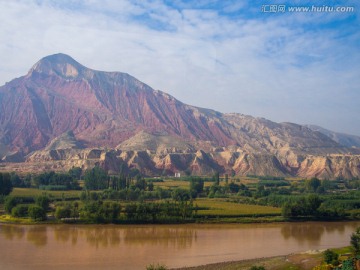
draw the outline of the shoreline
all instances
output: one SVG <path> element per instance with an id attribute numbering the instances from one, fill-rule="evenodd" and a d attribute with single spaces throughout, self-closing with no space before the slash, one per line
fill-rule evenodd
<path id="1" fill-rule="evenodd" d="M 227 261 L 196 266 L 186 266 L 178 268 L 171 268 L 168 270 L 249 270 L 253 266 L 264 266 L 267 270 L 286 269 L 291 269 L 293 266 L 296 269 L 302 269 L 304 270 L 311 269 L 322 262 L 322 254 L 323 250 L 311 250 L 306 252 L 298 253 L 293 253 L 286 255 L 275 256 L 241 260 L 235 261 Z"/>

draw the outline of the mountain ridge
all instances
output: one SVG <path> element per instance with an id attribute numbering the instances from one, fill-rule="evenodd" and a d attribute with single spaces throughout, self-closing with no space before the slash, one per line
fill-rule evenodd
<path id="1" fill-rule="evenodd" d="M 298 172 L 299 161 L 304 160 L 310 155 L 320 156 L 354 154 L 359 153 L 358 149 L 344 147 L 327 136 L 304 126 L 292 123 L 276 123 L 264 118 L 258 118 L 238 113 L 224 113 L 185 104 L 165 92 L 153 89 L 127 73 L 99 71 L 87 68 L 66 54 L 57 54 L 43 58 L 34 65 L 25 76 L 13 80 L 0 88 L 0 151 L 0 158 L 4 159 L 9 153 L 27 156 L 27 162 L 41 162 L 41 156 L 47 161 L 72 159 L 71 155 L 82 148 L 93 149 L 115 149 L 119 160 L 141 168 L 136 162 L 148 156 L 144 162 L 147 172 L 157 173 L 168 166 L 168 172 L 187 167 L 196 174 L 218 169 L 226 172 L 233 170 L 239 173 L 249 172 L 248 167 L 255 166 L 262 160 L 271 167 L 260 169 L 264 172 L 291 173 L 291 169 Z M 218 155 L 232 156 L 243 169 L 234 168 Z M 179 168 L 168 164 L 178 159 Z M 248 157 L 253 157 L 255 164 L 245 162 Z M 60 137 L 69 130 L 73 132 L 68 137 Z M 351 175 L 360 174 L 353 170 Z M 142 150 L 148 154 L 140 154 Z M 175 156 L 183 153 L 183 157 Z M 76 143 L 81 142 L 81 146 Z"/>
<path id="2" fill-rule="evenodd" d="M 317 131 L 325 135 L 341 145 L 345 146 L 346 147 L 355 147 L 359 148 L 360 146 L 360 136 L 352 135 L 344 133 L 336 132 L 326 129 L 316 125 L 304 125 L 307 127 L 315 131 Z"/>

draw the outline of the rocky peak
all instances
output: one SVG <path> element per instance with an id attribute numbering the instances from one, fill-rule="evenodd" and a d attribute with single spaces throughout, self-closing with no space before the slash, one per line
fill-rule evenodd
<path id="1" fill-rule="evenodd" d="M 83 73 L 85 67 L 66 54 L 59 53 L 57 54 L 51 55 L 43 58 L 39 61 L 32 67 L 28 73 L 28 77 L 29 77 L 35 74 L 57 75 L 64 78 L 76 78 Z"/>

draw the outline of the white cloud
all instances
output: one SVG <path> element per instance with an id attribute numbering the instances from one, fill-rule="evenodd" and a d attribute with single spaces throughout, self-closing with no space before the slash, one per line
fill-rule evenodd
<path id="1" fill-rule="evenodd" d="M 273 16 L 262 14 L 245 19 L 246 16 L 239 16 L 235 19 L 220 14 L 213 10 L 199 8 L 204 2 L 193 8 L 185 3 L 178 3 L 177 7 L 183 5 L 184 9 L 176 9 L 166 5 L 161 1 L 97 1 L 93 0 L 79 1 L 46 1 L 39 3 L 28 1 L 0 1 L 0 50 L 2 57 L 0 64 L 0 84 L 22 75 L 38 60 L 46 55 L 61 52 L 67 53 L 86 66 L 100 70 L 127 72 L 153 87 L 167 92 L 184 102 L 225 112 L 233 111 L 265 117 L 277 121 L 323 124 L 327 127 L 360 134 L 360 129 L 348 124 L 345 119 L 360 119 L 360 108 L 354 108 L 359 97 L 357 87 L 360 82 L 360 59 L 359 47 L 355 45 L 360 38 L 356 31 L 349 31 L 344 36 L 341 29 L 326 26 L 324 22 L 331 24 L 337 14 L 325 14 L 306 16 L 309 14 L 288 14 Z M 223 7 L 224 12 L 233 12 L 245 9 L 245 5 Z M 344 111 L 343 107 L 354 107 Z M 358 24 L 358 18 L 351 25 Z M 337 119 L 333 123 L 328 119 Z M 248 8 L 256 9 L 255 5 Z"/>

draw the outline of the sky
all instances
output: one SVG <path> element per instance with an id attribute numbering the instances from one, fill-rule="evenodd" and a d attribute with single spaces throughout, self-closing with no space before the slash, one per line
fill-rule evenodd
<path id="1" fill-rule="evenodd" d="M 354 0 L 280 0 L 133 0 L 62 0 L 0 0 L 0 85 L 26 74 L 31 67 L 43 57 L 57 53 L 66 53 L 87 67 L 98 70 L 126 72 L 155 89 L 161 90 L 190 105 L 212 109 L 225 113 L 235 112 L 265 118 L 277 122 L 289 122 L 318 125 L 331 130 L 360 136 L 360 0 Z M 309 12 L 302 10 L 295 12 L 293 8 L 310 8 Z M 345 12 L 339 12 L 334 8 L 351 9 Z M 333 7 L 335 12 L 326 12 Z"/>

